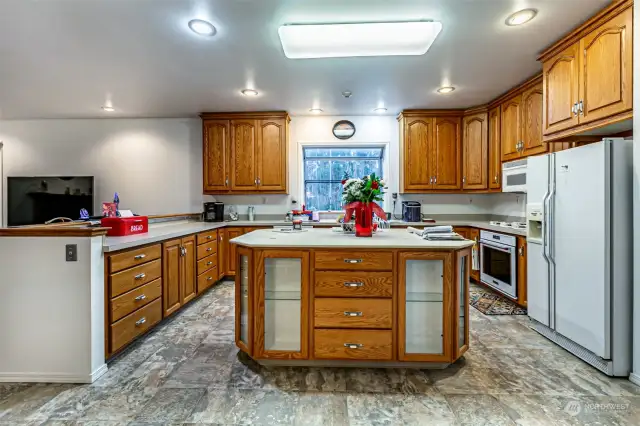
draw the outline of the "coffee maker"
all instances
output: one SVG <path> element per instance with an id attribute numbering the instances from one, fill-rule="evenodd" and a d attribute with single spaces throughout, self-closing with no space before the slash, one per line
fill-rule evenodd
<path id="1" fill-rule="evenodd" d="M 224 221 L 224 203 L 215 201 L 217 202 L 208 202 L 204 203 L 204 207 L 203 220 L 206 222 L 220 222 Z"/>

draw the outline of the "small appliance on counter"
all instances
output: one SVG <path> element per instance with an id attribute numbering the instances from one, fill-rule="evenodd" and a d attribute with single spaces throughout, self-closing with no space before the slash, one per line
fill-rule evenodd
<path id="1" fill-rule="evenodd" d="M 220 222 L 224 221 L 224 203 L 215 201 L 217 202 L 208 202 L 204 203 L 204 207 L 203 220 L 206 222 Z"/>
<path id="2" fill-rule="evenodd" d="M 250 221 L 254 221 L 255 219 L 255 210 L 254 206 L 249 206 L 248 209 L 248 220 Z"/>
<path id="3" fill-rule="evenodd" d="M 406 222 L 421 222 L 422 218 L 421 209 L 421 203 L 414 201 L 402 201 L 402 220 Z"/>

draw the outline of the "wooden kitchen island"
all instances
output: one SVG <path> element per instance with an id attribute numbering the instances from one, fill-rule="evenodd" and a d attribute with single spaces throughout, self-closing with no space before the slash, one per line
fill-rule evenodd
<path id="1" fill-rule="evenodd" d="M 260 230 L 234 238 L 230 243 L 236 245 L 235 342 L 241 350 L 261 364 L 334 366 L 425 367 L 442 368 L 458 359 L 469 348 L 469 278 L 472 240 L 431 242 L 404 230 L 388 230 L 367 238 L 358 238 L 324 229 L 313 229 L 295 234 Z"/>

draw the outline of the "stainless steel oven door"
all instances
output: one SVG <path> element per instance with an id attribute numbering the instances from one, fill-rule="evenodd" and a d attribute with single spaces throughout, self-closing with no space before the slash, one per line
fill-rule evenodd
<path id="1" fill-rule="evenodd" d="M 516 257 L 516 248 L 511 246 L 498 243 L 481 241 L 480 244 L 480 274 L 481 281 L 513 299 L 517 299 L 517 288 Z"/>

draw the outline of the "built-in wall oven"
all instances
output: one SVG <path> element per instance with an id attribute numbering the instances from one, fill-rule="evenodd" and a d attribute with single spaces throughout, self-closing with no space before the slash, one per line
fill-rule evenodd
<path id="1" fill-rule="evenodd" d="M 482 282 L 513 299 L 517 299 L 517 286 L 516 237 L 482 230 L 480 232 L 480 278 Z"/>

